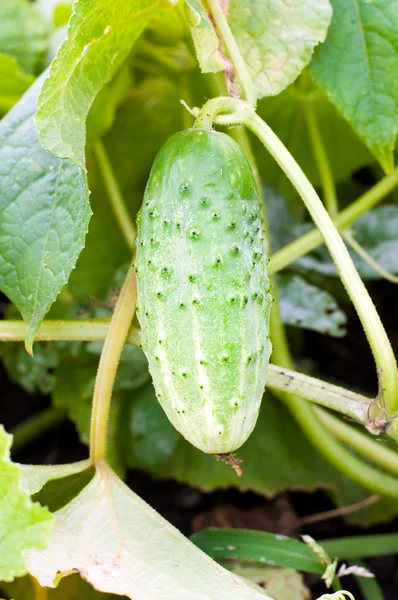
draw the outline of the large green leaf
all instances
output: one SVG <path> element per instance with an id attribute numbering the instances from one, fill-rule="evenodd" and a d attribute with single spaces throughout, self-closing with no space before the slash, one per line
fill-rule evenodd
<path id="1" fill-rule="evenodd" d="M 122 0 L 79 0 L 74 3 L 72 16 L 69 23 L 68 38 L 61 47 L 51 66 L 49 78 L 45 81 L 40 97 L 36 119 L 40 140 L 43 146 L 62 158 L 70 158 L 85 169 L 85 122 L 90 107 L 98 92 L 118 68 L 143 30 L 160 0 L 137 0 L 133 3 Z"/>
<path id="2" fill-rule="evenodd" d="M 372 156 L 327 98 L 318 88 L 312 88 L 307 92 L 302 90 L 299 84 L 294 84 L 281 94 L 273 98 L 265 98 L 259 103 L 258 110 L 260 115 L 271 127 L 292 154 L 313 185 L 318 185 L 320 181 L 319 172 L 315 161 L 305 113 L 307 109 L 311 111 L 316 119 L 329 161 L 335 182 L 341 181 L 348 177 L 351 172 L 373 162 Z M 295 203 L 302 203 L 290 182 L 271 156 L 257 140 L 253 138 L 254 146 L 257 157 L 260 172 L 267 183 L 271 184 L 281 193 L 287 197 L 295 199 Z"/>
<path id="3" fill-rule="evenodd" d="M 70 160 L 61 160 L 42 148 L 39 142 L 33 118 L 35 112 L 37 99 L 42 83 L 41 77 L 0 123 L 0 288 L 16 305 L 27 324 L 26 346 L 31 347 L 35 332 L 63 286 L 67 281 L 83 246 L 91 212 L 88 200 L 88 190 L 84 171 Z"/>
<path id="4" fill-rule="evenodd" d="M 171 525 L 121 482 L 105 464 L 100 464 L 94 478 L 82 492 L 66 506 L 55 513 L 56 519 L 54 531 L 45 550 L 28 552 L 26 558 L 30 573 L 35 576 L 42 585 L 54 587 L 61 577 L 75 570 L 83 574 L 85 579 L 100 591 L 111 592 L 137 600 L 158 600 L 168 598 L 175 600 L 227 600 L 238 599 L 271 600 L 257 588 L 223 569 L 197 548 Z"/>
<path id="5" fill-rule="evenodd" d="M 391 171 L 393 164 L 393 152 L 398 131 L 398 0 L 332 0 L 334 14 L 327 40 L 315 53 L 311 66 L 312 71 L 318 83 L 327 93 L 339 110 L 365 142 L 387 172 Z"/>
<path id="6" fill-rule="evenodd" d="M 282 320 L 285 324 L 316 331 L 336 337 L 341 337 L 345 335 L 345 330 L 344 326 L 347 320 L 346 315 L 339 308 L 335 300 L 331 294 L 308 282 L 300 276 L 292 274 L 280 274 L 277 279 L 279 300 Z"/>
<path id="7" fill-rule="evenodd" d="M 25 74 L 21 72 L 18 64 L 15 58 L 0 52 L 0 70 L 1 74 L 0 85 L 0 114 L 6 112 L 14 105 L 33 82 L 33 77 Z"/>
<path id="8" fill-rule="evenodd" d="M 0 580 L 11 581 L 16 577 L 24 575 L 27 571 L 24 558 L 24 551 L 33 548 L 43 548 L 50 533 L 53 521 L 51 513 L 37 503 L 33 504 L 29 496 L 21 486 L 20 467 L 10 461 L 9 451 L 12 437 L 6 434 L 2 426 L 0 426 L 0 562 Z"/>
<path id="9" fill-rule="evenodd" d="M 315 46 L 325 40 L 332 13 L 329 0 L 307 0 L 288 2 L 281 0 L 230 0 L 227 10 L 228 21 L 254 81 L 257 97 L 273 96 L 279 93 L 295 80 L 302 70 L 310 61 Z"/>
<path id="10" fill-rule="evenodd" d="M 0 4 L 0 51 L 14 57 L 23 70 L 28 73 L 33 73 L 36 69 L 38 62 L 44 55 L 46 49 L 47 39 L 47 33 L 44 21 L 37 10 L 33 3 L 26 0 L 3 0 Z"/>

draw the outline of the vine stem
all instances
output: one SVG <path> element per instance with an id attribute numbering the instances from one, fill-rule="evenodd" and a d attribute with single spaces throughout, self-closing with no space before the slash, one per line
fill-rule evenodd
<path id="1" fill-rule="evenodd" d="M 256 102 L 255 92 L 253 82 L 234 36 L 232 33 L 225 15 L 221 6 L 219 0 L 206 0 L 220 37 L 223 41 L 226 47 L 227 51 L 239 80 L 245 98 L 251 105 L 255 106 Z"/>
<path id="2" fill-rule="evenodd" d="M 371 298 L 358 274 L 346 247 L 336 228 L 313 187 L 297 163 L 279 139 L 260 117 L 253 112 L 246 120 L 246 125 L 260 139 L 291 181 L 303 200 L 314 221 L 322 235 L 333 259 L 342 281 L 355 307 L 367 337 L 374 356 L 383 394 L 384 407 L 389 418 L 393 419 L 398 410 L 398 373 L 396 361 L 390 342 Z M 391 423 L 394 435 L 398 437 L 398 421 Z"/>
<path id="3" fill-rule="evenodd" d="M 118 184 L 115 176 L 103 142 L 99 139 L 94 146 L 95 152 L 98 162 L 111 203 L 112 208 L 115 216 L 129 249 L 132 249 L 136 236 L 136 227 L 128 212 Z"/>
<path id="4" fill-rule="evenodd" d="M 338 201 L 333 177 L 326 151 L 319 129 L 317 121 L 314 113 L 311 109 L 308 103 L 304 101 L 303 104 L 305 117 L 306 119 L 315 158 L 320 175 L 326 209 L 331 217 L 335 217 L 338 213 Z"/>
<path id="5" fill-rule="evenodd" d="M 59 340 L 68 341 L 104 341 L 109 329 L 111 319 L 106 318 L 84 320 L 80 319 L 62 320 L 46 320 L 41 324 L 34 337 L 34 341 L 55 341 Z M 0 322 L 0 342 L 11 342 L 24 341 L 26 336 L 26 324 L 20 320 L 4 320 Z M 141 331 L 136 327 L 131 325 L 126 342 L 139 347 L 141 343 Z"/>
<path id="6" fill-rule="evenodd" d="M 343 230 L 366 212 L 378 204 L 391 192 L 398 186 L 398 166 L 392 175 L 385 177 L 376 184 L 348 207 L 340 212 L 333 220 L 334 224 L 339 231 Z M 309 253 L 323 243 L 323 237 L 318 229 L 313 229 L 285 246 L 274 254 L 271 258 L 268 267 L 269 273 L 275 273 L 281 270 L 301 257 Z"/>
<path id="7" fill-rule="evenodd" d="M 94 390 L 91 421 L 90 438 L 90 458 L 91 464 L 96 464 L 104 458 L 106 454 L 107 434 L 110 406 L 113 386 L 120 357 L 135 311 L 137 298 L 137 291 L 135 270 L 132 262 L 123 285 L 108 329 L 100 359 Z"/>

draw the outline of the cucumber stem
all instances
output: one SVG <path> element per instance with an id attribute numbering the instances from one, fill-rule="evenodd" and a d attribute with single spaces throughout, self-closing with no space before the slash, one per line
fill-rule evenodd
<path id="1" fill-rule="evenodd" d="M 135 312 L 137 297 L 137 289 L 133 255 L 133 260 L 125 279 L 108 329 L 100 359 L 94 390 L 91 419 L 90 440 L 90 462 L 95 465 L 106 457 L 107 434 L 110 406 L 113 386 L 121 353 Z"/>

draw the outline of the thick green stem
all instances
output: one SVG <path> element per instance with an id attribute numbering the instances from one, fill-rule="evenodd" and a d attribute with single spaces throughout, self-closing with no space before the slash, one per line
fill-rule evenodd
<path id="1" fill-rule="evenodd" d="M 34 341 L 55 341 L 59 340 L 70 341 L 104 341 L 109 329 L 111 319 L 108 318 L 104 319 L 72 320 L 51 320 L 43 321 L 35 335 Z M 0 322 L 0 342 L 10 342 L 25 341 L 26 333 L 26 325 L 22 320 L 14 321 L 5 320 Z M 141 341 L 141 332 L 137 327 L 131 326 L 126 342 L 140 347 Z"/>
<path id="2" fill-rule="evenodd" d="M 337 229 L 341 231 L 351 224 L 362 215 L 379 203 L 398 186 L 398 166 L 392 175 L 385 177 L 348 207 L 340 212 L 333 220 Z M 314 229 L 290 243 L 277 252 L 272 256 L 268 267 L 270 273 L 275 273 L 288 266 L 296 260 L 312 251 L 323 243 L 323 237 L 318 229 Z"/>
<path id="3" fill-rule="evenodd" d="M 117 182 L 104 145 L 101 140 L 95 144 L 95 151 L 97 158 L 109 196 L 114 214 L 122 232 L 129 249 L 132 249 L 136 236 L 136 227 L 128 212 Z"/>
<path id="4" fill-rule="evenodd" d="M 289 178 L 302 198 L 315 223 L 320 231 L 335 263 L 341 279 L 355 307 L 366 334 L 373 353 L 383 393 L 380 397 L 380 402 L 391 420 L 391 433 L 394 437 L 398 437 L 398 423 L 393 421 L 395 415 L 398 411 L 398 372 L 395 357 L 389 340 L 371 298 L 357 272 L 346 247 L 317 194 L 303 172 L 294 159 L 279 139 L 258 115 L 253 113 L 246 118 L 246 124 L 262 142 Z"/>
<path id="5" fill-rule="evenodd" d="M 15 427 L 11 432 L 13 436 L 13 440 L 12 449 L 13 453 L 17 453 L 24 449 L 28 445 L 39 437 L 55 427 L 63 421 L 67 417 L 64 409 L 54 407 L 50 407 L 36 414 Z"/>
<path id="6" fill-rule="evenodd" d="M 242 56 L 235 38 L 232 33 L 225 15 L 222 8 L 219 0 L 206 0 L 219 35 L 225 46 L 229 57 L 232 63 L 243 92 L 244 98 L 254 106 L 256 102 L 256 97 L 253 82 L 245 62 Z"/>
<path id="7" fill-rule="evenodd" d="M 338 212 L 338 203 L 334 181 L 328 158 L 314 113 L 309 103 L 304 101 L 303 104 L 304 110 L 314 154 L 315 159 L 319 172 L 321 180 L 325 205 L 328 212 L 331 217 L 335 217 Z"/>
<path id="8" fill-rule="evenodd" d="M 110 324 L 101 355 L 94 390 L 91 423 L 90 452 L 90 459 L 92 464 L 96 464 L 105 458 L 106 453 L 107 435 L 110 406 L 113 386 L 120 357 L 135 311 L 137 296 L 136 277 L 133 263 L 129 269 L 118 299 Z"/>

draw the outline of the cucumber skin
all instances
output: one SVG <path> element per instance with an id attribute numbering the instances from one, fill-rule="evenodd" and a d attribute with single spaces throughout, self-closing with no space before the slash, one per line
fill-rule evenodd
<path id="1" fill-rule="evenodd" d="M 157 397 L 172 424 L 189 442 L 206 453 L 221 454 L 235 451 L 247 440 L 256 423 L 264 390 L 271 349 L 269 323 L 271 302 L 262 227 L 261 203 L 250 166 L 240 146 L 226 134 L 198 129 L 190 129 L 174 134 L 161 148 L 154 162 L 137 222 L 138 228 L 136 266 L 138 290 L 138 316 L 142 332 L 142 346 L 147 357 Z"/>

